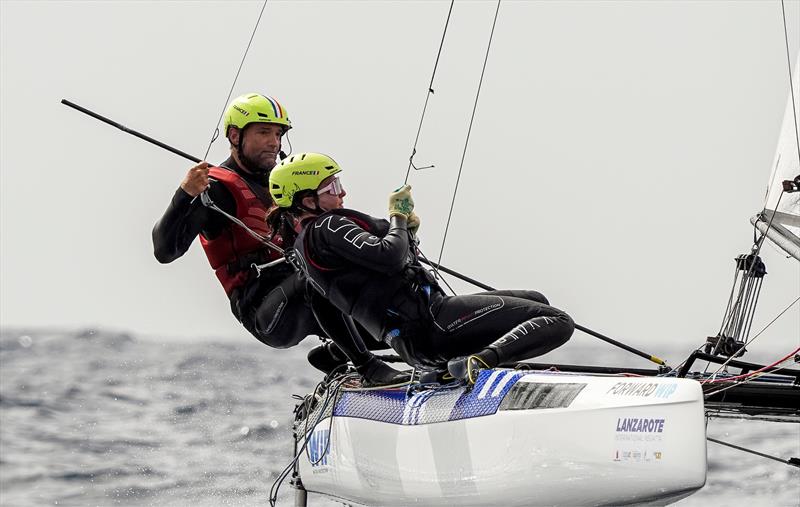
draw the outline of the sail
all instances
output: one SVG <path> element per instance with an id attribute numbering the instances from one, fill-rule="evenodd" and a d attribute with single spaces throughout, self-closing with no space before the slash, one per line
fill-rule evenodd
<path id="1" fill-rule="evenodd" d="M 768 185 L 763 212 L 751 218 L 751 223 L 763 233 L 774 243 L 796 259 L 800 260 L 800 192 L 784 192 L 784 180 L 794 181 L 794 190 L 797 190 L 800 179 L 795 180 L 800 174 L 800 148 L 798 144 L 797 122 L 800 121 L 800 82 L 799 74 L 800 54 L 793 67 L 792 80 L 793 93 L 789 93 L 781 131 L 773 164 L 772 174 Z"/>

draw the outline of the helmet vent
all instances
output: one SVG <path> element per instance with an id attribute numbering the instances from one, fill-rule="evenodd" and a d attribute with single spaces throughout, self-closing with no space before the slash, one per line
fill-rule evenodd
<path id="1" fill-rule="evenodd" d="M 324 168 L 328 170 L 333 170 L 334 168 L 335 167 L 329 165 Z"/>
<path id="2" fill-rule="evenodd" d="M 261 112 L 257 112 L 258 116 L 262 118 L 266 118 L 269 119 L 270 117 L 270 115 Z"/>
<path id="3" fill-rule="evenodd" d="M 303 155 L 302 153 L 301 160 L 304 160 L 306 156 L 305 152 Z"/>

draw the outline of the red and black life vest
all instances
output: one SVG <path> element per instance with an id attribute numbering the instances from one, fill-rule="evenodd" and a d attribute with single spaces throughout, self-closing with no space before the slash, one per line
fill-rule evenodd
<path id="1" fill-rule="evenodd" d="M 201 233 L 200 240 L 209 261 L 224 289 L 229 296 L 234 289 L 245 284 L 253 273 L 249 268 L 251 263 L 261 264 L 278 259 L 280 255 L 249 234 L 246 230 L 237 224 L 232 223 L 215 239 L 207 239 Z M 210 167 L 209 176 L 224 185 L 236 202 L 235 216 L 252 230 L 265 238 L 272 234 L 266 222 L 267 206 L 249 187 L 242 177 L 233 171 L 217 167 Z M 272 241 L 278 246 L 282 246 L 282 239 L 276 236 Z"/>

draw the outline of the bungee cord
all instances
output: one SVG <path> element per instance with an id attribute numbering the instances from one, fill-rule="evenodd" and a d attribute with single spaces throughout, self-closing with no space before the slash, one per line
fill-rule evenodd
<path id="1" fill-rule="evenodd" d="M 434 92 L 433 85 L 439 61 L 442 51 L 449 23 L 455 0 L 451 0 L 440 44 L 431 77 L 423 107 L 416 135 L 409 160 L 409 164 L 404 181 L 404 185 L 407 184 L 412 166 L 416 170 L 418 170 L 435 167 L 433 165 L 417 168 L 412 161 L 416 153 L 416 148 L 419 140 L 428 103 L 430 97 Z"/>
<path id="2" fill-rule="evenodd" d="M 213 134 L 203 158 L 205 160 L 208 156 L 212 145 L 219 136 L 219 125 L 228 106 L 229 101 L 232 94 L 241 71 L 255 35 L 257 31 L 268 0 L 264 0 L 258 17 L 245 50 L 227 96 L 223 105 L 223 108 L 216 123 L 216 126 Z"/>
<path id="3" fill-rule="evenodd" d="M 464 146 L 460 163 L 456 182 L 450 207 L 437 263 L 441 263 L 446 240 L 451 220 L 458 189 L 468 146 L 476 112 L 489 55 L 499 11 L 501 0 L 498 0 L 488 43 L 478 86 Z"/>

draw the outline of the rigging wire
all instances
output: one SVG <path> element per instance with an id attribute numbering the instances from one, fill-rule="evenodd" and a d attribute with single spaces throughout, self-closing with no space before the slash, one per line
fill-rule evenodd
<path id="1" fill-rule="evenodd" d="M 800 301 L 800 296 L 792 302 L 783 310 L 760 330 L 755 336 L 747 341 L 742 347 L 745 348 L 755 341 L 758 337 L 776 321 L 793 306 Z M 711 376 L 713 378 L 729 364 L 736 356 L 736 354 L 732 355 L 723 363 L 719 367 Z"/>
<path id="2" fill-rule="evenodd" d="M 226 110 L 240 73 L 243 67 L 246 58 L 259 25 L 268 0 L 264 0 L 259 14 L 247 45 L 236 73 L 234 79 L 223 106 L 223 108 L 217 121 L 215 129 L 206 151 L 204 155 L 203 160 L 207 158 L 214 141 L 219 137 L 219 125 Z"/>
<path id="3" fill-rule="evenodd" d="M 787 63 L 787 70 L 789 78 L 790 98 L 798 160 L 800 163 L 800 133 L 798 133 L 798 125 L 796 111 L 796 107 L 793 78 L 791 64 L 791 57 L 788 39 L 788 33 L 785 10 L 785 1 L 781 0 L 781 6 L 786 59 Z M 755 244 L 752 250 L 753 259 L 747 272 L 743 279 L 749 278 L 753 271 L 756 265 L 756 261 L 766 238 L 766 233 L 771 227 L 776 213 L 772 213 L 766 227 L 760 238 L 754 241 Z M 742 350 L 751 343 L 779 317 L 799 300 L 795 300 L 782 312 L 766 326 L 755 336 L 744 344 Z M 736 354 L 734 352 L 712 375 L 713 378 L 726 367 Z M 746 285 L 743 283 L 740 289 L 738 297 L 734 304 L 734 308 L 741 303 L 741 298 Z M 779 194 L 778 199 L 775 205 L 775 209 L 777 212 L 782 197 L 786 190 Z M 765 215 L 768 204 L 766 196 L 761 215 Z M 774 172 L 772 177 L 774 181 L 776 173 Z M 778 160 L 774 171 L 777 171 Z M 749 333 L 749 329 L 747 329 L 746 337 Z M 754 234 L 756 229 L 754 223 Z M 724 321 L 722 327 L 726 326 Z M 770 186 L 774 182 L 770 181 Z"/>
<path id="4" fill-rule="evenodd" d="M 752 260 L 746 274 L 741 278 L 744 280 L 749 279 L 753 273 L 757 264 L 756 260 L 759 258 L 759 254 L 766 238 L 765 232 L 751 249 Z M 733 309 L 739 306 L 747 284 L 742 283 L 736 301 L 733 305 Z M 755 336 L 746 342 L 742 348 L 744 348 L 751 343 L 777 319 L 776 317 Z M 737 356 L 737 350 L 730 355 L 723 365 L 716 370 L 712 376 L 720 371 L 732 360 Z M 769 230 L 775 217 L 773 213 L 767 225 L 767 230 Z M 785 192 L 784 190 L 779 195 L 776 208 Z M 704 371 L 708 372 L 709 362 Z M 796 301 L 789 305 L 790 308 Z M 783 311 L 778 317 L 783 314 L 786 310 Z M 723 321 L 723 327 L 726 325 Z M 735 280 L 734 285 L 735 288 Z"/>
<path id="5" fill-rule="evenodd" d="M 433 84 L 440 57 L 442 52 L 444 42 L 455 0 L 451 0 L 450 7 L 447 16 L 446 22 L 443 30 L 442 37 L 436 58 L 432 74 L 422 111 L 421 117 L 409 160 L 409 164 L 404 181 L 404 186 L 408 182 L 410 171 L 413 166 L 415 170 L 418 170 L 433 167 L 433 165 L 421 168 L 417 168 L 413 163 L 413 158 L 416 153 L 416 148 L 420 135 L 429 99 L 432 94 L 434 94 Z"/>
<path id="6" fill-rule="evenodd" d="M 481 89 L 489 55 L 499 11 L 501 0 L 498 0 L 484 61 L 477 91 L 473 107 L 465 142 L 459 167 L 457 179 L 455 186 L 440 250 L 437 263 L 441 263 L 447 235 L 451 220 L 460 180 L 472 129 Z"/>
<path id="7" fill-rule="evenodd" d="M 456 296 L 456 292 L 447 281 L 441 273 L 438 268 L 438 267 L 433 265 L 427 258 L 420 248 L 417 245 L 417 251 L 427 265 L 431 266 L 438 279 L 442 280 L 442 281 L 450 290 Z"/>
<path id="8" fill-rule="evenodd" d="M 777 461 L 790 466 L 800 467 L 800 460 L 797 458 L 792 458 L 787 460 L 753 450 L 716 439 L 711 437 L 707 437 L 708 441 L 732 448 L 738 450 L 756 455 L 762 457 Z"/>

